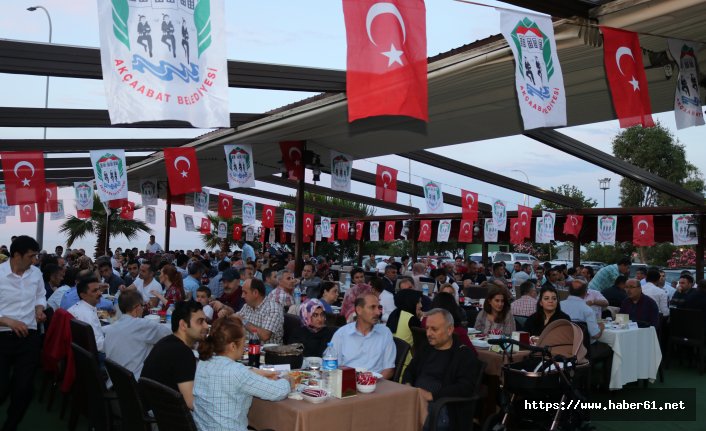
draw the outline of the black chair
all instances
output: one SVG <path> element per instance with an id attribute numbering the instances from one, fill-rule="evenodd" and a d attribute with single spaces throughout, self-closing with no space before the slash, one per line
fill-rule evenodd
<path id="1" fill-rule="evenodd" d="M 155 416 L 157 424 L 160 430 L 179 431 L 197 431 L 192 415 L 181 393 L 171 388 L 153 380 L 142 377 L 139 380 L 139 386 L 146 399 L 149 399 L 149 404 Z"/>
<path id="2" fill-rule="evenodd" d="M 704 373 L 706 333 L 703 323 L 704 317 L 702 310 L 682 309 L 677 309 L 670 310 L 670 334 L 667 344 L 667 354 L 665 366 L 668 368 L 670 364 L 673 346 L 678 345 L 687 346 L 696 351 L 697 367 L 700 375 Z"/>
<path id="3" fill-rule="evenodd" d="M 98 363 L 98 350 L 96 345 L 95 336 L 92 327 L 86 323 L 76 319 L 72 319 L 70 323 L 72 342 L 89 352 Z"/>
<path id="4" fill-rule="evenodd" d="M 113 384 L 113 389 L 117 396 L 121 414 L 121 428 L 125 431 L 141 430 L 146 431 L 151 431 L 151 424 L 156 422 L 153 418 L 148 415 L 146 410 L 143 405 L 139 392 L 137 382 L 134 377 L 133 373 L 124 367 L 109 359 L 105 359 L 105 365 L 107 370 Z"/>
<path id="5" fill-rule="evenodd" d="M 284 344 L 289 344 L 292 336 L 295 332 L 301 325 L 299 317 L 293 314 L 288 313 L 284 313 L 283 334 L 283 340 Z"/>
<path id="6" fill-rule="evenodd" d="M 516 330 L 518 331 L 522 331 L 524 327 L 525 323 L 527 319 L 527 316 L 514 316 L 514 318 L 516 325 Z"/>
<path id="7" fill-rule="evenodd" d="M 69 430 L 75 430 L 78 420 L 78 416 L 81 415 L 87 418 L 92 428 L 98 431 L 111 431 L 114 417 L 111 402 L 116 399 L 115 394 L 106 389 L 96 358 L 87 350 L 73 342 L 72 347 L 75 362 L 76 378 L 72 388 L 72 409 L 69 421 Z"/>
<path id="8" fill-rule="evenodd" d="M 426 334 L 426 330 L 423 328 L 412 327 L 411 329 L 413 338 L 413 344 L 411 349 L 412 351 L 412 355 L 415 356 L 418 352 L 422 351 L 422 349 L 428 345 L 428 340 Z"/>
<path id="9" fill-rule="evenodd" d="M 436 431 L 437 427 L 437 418 L 442 408 L 450 404 L 464 404 L 468 406 L 464 409 L 464 414 L 471 418 L 475 417 L 476 404 L 478 400 L 486 397 L 486 392 L 482 387 L 482 380 L 485 372 L 486 364 L 477 358 L 473 365 L 474 393 L 471 397 L 444 397 L 434 401 L 431 404 L 431 410 L 429 416 L 429 422 L 431 431 Z"/>
<path id="10" fill-rule="evenodd" d="M 393 337 L 394 342 L 396 347 L 395 370 L 392 381 L 399 382 L 402 375 L 402 371 L 404 366 L 405 361 L 412 347 L 405 341 L 397 337 Z"/>

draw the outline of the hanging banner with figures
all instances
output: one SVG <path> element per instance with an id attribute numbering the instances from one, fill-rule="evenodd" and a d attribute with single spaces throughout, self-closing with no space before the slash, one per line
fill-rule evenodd
<path id="1" fill-rule="evenodd" d="M 554 240 L 554 230 L 556 218 L 556 214 L 551 212 L 546 211 L 542 211 L 542 217 L 537 217 L 536 222 L 536 234 L 535 243 L 549 243 Z"/>
<path id="2" fill-rule="evenodd" d="M 148 224 L 155 225 L 156 223 L 156 211 L 154 207 L 145 207 L 145 215 L 146 223 Z"/>
<path id="3" fill-rule="evenodd" d="M 424 195 L 427 207 L 427 213 L 438 214 L 443 213 L 444 208 L 443 195 L 441 184 L 437 182 L 427 179 L 423 179 L 423 185 Z"/>
<path id="4" fill-rule="evenodd" d="M 507 210 L 505 202 L 498 200 L 494 200 L 492 204 L 492 217 L 495 223 L 497 230 L 503 232 L 506 230 L 507 220 Z"/>
<path id="5" fill-rule="evenodd" d="M 57 203 L 57 211 L 55 212 L 51 212 L 50 215 L 50 220 L 61 220 L 65 218 L 63 200 L 58 200 Z"/>
<path id="6" fill-rule="evenodd" d="M 97 191 L 101 202 L 107 202 L 112 200 L 127 199 L 128 195 L 127 168 L 124 150 L 90 150 L 91 164 L 93 168 L 95 177 Z"/>
<path id="7" fill-rule="evenodd" d="M 437 242 L 448 242 L 450 236 L 451 228 L 451 220 L 447 219 L 439 221 L 437 232 Z"/>
<path id="8" fill-rule="evenodd" d="M 350 192 L 351 190 L 351 180 L 353 159 L 350 155 L 330 150 L 331 164 L 331 190 Z"/>
<path id="9" fill-rule="evenodd" d="M 224 145 L 227 167 L 227 176 L 228 184 L 230 189 L 251 187 L 255 187 L 254 166 L 254 160 L 251 145 L 245 144 L 237 144 L 233 145 Z"/>
<path id="10" fill-rule="evenodd" d="M 316 225 L 315 228 L 315 241 L 317 242 L 321 241 L 323 237 L 322 232 L 321 225 Z"/>
<path id="11" fill-rule="evenodd" d="M 256 222 L 256 206 L 255 202 L 243 200 L 242 205 L 242 224 L 247 226 L 248 225 L 254 225 Z"/>
<path id="12" fill-rule="evenodd" d="M 369 231 L 369 237 L 370 241 L 379 241 L 379 222 L 377 221 L 372 221 L 370 222 Z"/>
<path id="13" fill-rule="evenodd" d="M 331 226 L 331 219 L 328 217 L 321 217 L 321 225 L 322 237 L 324 238 L 328 238 L 332 235 Z"/>
<path id="14" fill-rule="evenodd" d="M 210 196 L 209 192 L 205 191 L 201 191 L 203 192 L 198 192 L 194 193 L 194 212 L 199 212 L 204 214 L 208 214 L 209 210 L 209 206 Z"/>
<path id="15" fill-rule="evenodd" d="M 93 208 L 94 195 L 93 182 L 91 181 L 85 181 L 83 182 L 74 182 L 75 205 L 77 210 L 92 210 Z"/>
<path id="16" fill-rule="evenodd" d="M 283 231 L 287 233 L 295 233 L 296 218 L 296 214 L 294 210 L 285 209 L 283 217 Z"/>
<path id="17" fill-rule="evenodd" d="M 515 78 L 517 95 L 525 130 L 538 128 L 563 126 L 567 124 L 566 109 L 566 97 L 561 68 L 558 57 L 551 17 L 509 11 L 502 9 L 500 15 L 501 31 L 513 52 L 516 67 Z"/>
<path id="18" fill-rule="evenodd" d="M 270 228 L 269 231 L 269 242 L 270 244 L 274 244 L 276 241 L 276 232 L 275 228 Z"/>
<path id="19" fill-rule="evenodd" d="M 679 72 L 676 81 L 674 108 L 675 118 L 677 129 L 681 129 L 694 126 L 704 125 L 704 118 L 701 105 L 699 86 L 699 75 L 698 64 L 696 53 L 702 48 L 703 44 L 692 41 L 687 41 L 676 39 L 668 39 L 668 50 L 672 57 L 677 63 L 679 68 Z"/>
<path id="20" fill-rule="evenodd" d="M 255 228 L 251 225 L 252 226 L 247 226 L 245 229 L 245 237 L 247 242 L 253 242 L 255 238 Z"/>
<path id="21" fill-rule="evenodd" d="M 218 222 L 217 230 L 217 234 L 218 238 L 224 239 L 227 238 L 228 227 L 227 222 L 223 221 Z"/>
<path id="22" fill-rule="evenodd" d="M 697 221 L 693 214 L 674 214 L 672 217 L 673 245 L 696 245 L 698 242 L 698 233 Z"/>
<path id="23" fill-rule="evenodd" d="M 183 216 L 185 224 L 185 229 L 187 232 L 191 232 L 196 231 L 194 223 L 193 216 L 191 215 L 184 214 Z"/>
<path id="24" fill-rule="evenodd" d="M 498 230 L 494 220 L 491 218 L 486 218 L 484 225 L 484 242 L 498 242 Z"/>
<path id="25" fill-rule="evenodd" d="M 13 216 L 15 215 L 15 205 L 8 205 L 7 196 L 4 184 L 0 184 L 0 217 Z M 92 204 L 92 198 L 91 200 L 91 206 Z"/>
<path id="26" fill-rule="evenodd" d="M 616 239 L 617 225 L 617 216 L 598 216 L 597 221 L 598 225 L 597 226 L 598 230 L 597 235 L 597 242 L 601 243 L 610 244 L 615 244 Z"/>
<path id="27" fill-rule="evenodd" d="M 111 124 L 130 123 L 144 121 L 177 120 L 187 121 L 197 128 L 231 127 L 228 100 L 228 74 L 227 65 L 224 0 L 166 0 L 113 0 L 98 2 L 98 8 L 102 71 Z"/>

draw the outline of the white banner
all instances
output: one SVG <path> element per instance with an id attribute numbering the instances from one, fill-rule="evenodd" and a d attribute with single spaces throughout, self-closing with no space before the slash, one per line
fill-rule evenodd
<path id="1" fill-rule="evenodd" d="M 6 224 L 6 215 L 4 214 L 0 214 L 0 225 Z"/>
<path id="2" fill-rule="evenodd" d="M 697 221 L 693 214 L 674 214 L 672 217 L 673 245 L 695 245 L 698 243 L 697 226 Z"/>
<path id="3" fill-rule="evenodd" d="M 185 229 L 187 232 L 191 232 L 196 231 L 194 224 L 193 216 L 191 215 L 184 214 L 183 216 L 185 224 Z"/>
<path id="4" fill-rule="evenodd" d="M 451 226 L 451 220 L 446 219 L 444 220 L 440 220 L 438 225 L 437 234 L 437 242 L 448 242 L 450 236 Z M 497 230 L 496 235 L 497 237 Z"/>
<path id="5" fill-rule="evenodd" d="M 156 206 L 158 203 L 158 187 L 157 180 L 153 179 L 140 179 L 140 192 L 143 206 Z"/>
<path id="6" fill-rule="evenodd" d="M 98 2 L 98 8 L 102 71 L 111 124 L 166 120 L 185 120 L 198 128 L 230 127 L 227 58 L 225 43 L 224 0 L 139 0 L 103 0 Z"/>
<path id="7" fill-rule="evenodd" d="M 546 127 L 563 126 L 567 124 L 566 113 L 566 97 L 561 68 L 558 57 L 551 17 L 504 10 L 500 10 L 501 31 L 513 52 L 516 67 L 515 78 L 517 95 L 525 130 Z"/>
<path id="8" fill-rule="evenodd" d="M 535 242 L 540 243 L 549 243 L 554 240 L 554 230 L 556 218 L 556 214 L 546 211 L 542 211 L 542 217 L 537 217 L 536 222 L 536 235 Z"/>
<path id="9" fill-rule="evenodd" d="M 371 221 L 369 227 L 369 231 L 370 241 L 379 241 L 379 222 L 377 221 Z"/>
<path id="10" fill-rule="evenodd" d="M 424 195 L 427 207 L 427 213 L 438 214 L 443 213 L 444 208 L 443 195 L 441 184 L 432 180 L 424 179 L 423 180 L 423 185 Z"/>
<path id="11" fill-rule="evenodd" d="M 242 224 L 247 226 L 248 225 L 254 225 L 256 222 L 256 206 L 255 202 L 251 201 L 243 200 L 242 203 Z"/>
<path id="12" fill-rule="evenodd" d="M 332 234 L 331 229 L 331 219 L 328 217 L 321 217 L 321 224 L 322 236 L 323 238 L 327 238 L 331 237 Z"/>
<path id="13" fill-rule="evenodd" d="M 283 218 L 283 231 L 287 233 L 295 233 L 296 215 L 295 211 L 287 209 L 285 208 Z"/>
<path id="14" fill-rule="evenodd" d="M 484 224 L 484 242 L 498 242 L 498 230 L 494 220 L 491 218 L 486 218 Z"/>
<path id="15" fill-rule="evenodd" d="M 320 241 L 322 240 L 322 236 L 321 225 L 316 225 L 315 228 L 315 241 L 319 242 Z"/>
<path id="16" fill-rule="evenodd" d="M 331 190 L 350 192 L 351 190 L 351 178 L 353 158 L 349 155 L 331 150 L 330 152 L 331 164 Z"/>
<path id="17" fill-rule="evenodd" d="M 269 231 L 269 243 L 271 244 L 275 244 L 276 242 L 276 232 L 274 228 L 270 228 Z"/>
<path id="18" fill-rule="evenodd" d="M 199 212 L 207 215 L 209 211 L 209 207 L 210 195 L 208 191 L 202 191 L 203 192 L 198 192 L 194 193 L 194 212 Z"/>
<path id="19" fill-rule="evenodd" d="M 617 216 L 597 216 L 597 242 L 601 243 L 610 244 L 615 244 L 616 239 L 617 223 Z"/>
<path id="20" fill-rule="evenodd" d="M 91 164 L 94 172 L 98 194 L 101 202 L 106 202 L 118 199 L 126 199 L 128 196 L 127 167 L 124 150 L 90 150 Z"/>
<path id="21" fill-rule="evenodd" d="M 145 207 L 145 215 L 146 223 L 148 224 L 155 225 L 156 223 L 156 211 L 154 207 Z"/>
<path id="22" fill-rule="evenodd" d="M 7 198 L 4 184 L 0 184 L 0 217 L 4 217 L 10 213 L 12 207 L 13 210 L 15 206 L 9 206 L 7 202 Z"/>
<path id="23" fill-rule="evenodd" d="M 77 210 L 92 210 L 93 208 L 94 194 L 93 181 L 86 181 L 84 182 L 74 182 L 75 201 L 75 205 Z"/>
<path id="24" fill-rule="evenodd" d="M 224 239 L 227 238 L 227 234 L 228 230 L 227 222 L 223 221 L 218 222 L 217 233 L 218 238 Z"/>
<path id="25" fill-rule="evenodd" d="M 227 168 L 227 176 L 228 184 L 230 189 L 251 187 L 255 187 L 254 166 L 254 160 L 251 145 L 245 144 L 238 144 L 234 145 L 224 145 Z"/>
<path id="26" fill-rule="evenodd" d="M 57 209 L 57 211 L 55 212 L 50 213 L 50 220 L 61 220 L 65 218 L 65 216 L 63 200 L 58 200 Z"/>
<path id="27" fill-rule="evenodd" d="M 676 81 L 674 108 L 675 118 L 677 129 L 681 129 L 694 126 L 704 125 L 704 118 L 701 105 L 699 86 L 699 76 L 698 63 L 696 55 L 701 48 L 703 44 L 692 41 L 687 41 L 676 39 L 668 39 L 668 49 L 671 56 L 678 63 L 679 71 Z"/>
<path id="28" fill-rule="evenodd" d="M 497 200 L 493 200 L 492 207 L 492 217 L 495 223 L 497 230 L 503 232 L 506 230 L 507 220 L 507 214 L 506 205 L 503 201 L 495 199 Z"/>

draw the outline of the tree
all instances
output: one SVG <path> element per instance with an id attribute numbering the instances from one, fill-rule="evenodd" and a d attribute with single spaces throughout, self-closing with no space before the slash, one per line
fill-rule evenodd
<path id="1" fill-rule="evenodd" d="M 591 198 L 587 198 L 582 191 L 575 186 L 567 184 L 563 184 L 557 187 L 550 187 L 551 191 L 574 199 L 581 204 L 578 208 L 592 208 L 597 206 L 597 201 Z M 542 199 L 534 208 L 534 210 L 551 210 L 563 208 L 563 207 L 555 203 Z"/>
<path id="2" fill-rule="evenodd" d="M 629 242 L 618 242 L 614 245 L 605 245 L 594 241 L 593 243 L 586 245 L 586 252 L 582 254 L 582 260 L 603 262 L 609 264 L 615 263 L 625 256 L 631 256 L 634 250 L 634 246 Z"/>
<path id="3" fill-rule="evenodd" d="M 212 214 L 208 214 L 207 217 L 210 220 L 211 230 L 208 234 L 202 234 L 202 240 L 206 248 L 213 249 L 217 247 L 221 250 L 230 251 L 235 242 L 232 238 L 234 224 L 238 224 L 243 223 L 241 219 L 236 217 L 232 218 L 225 218 Z M 226 222 L 228 227 L 227 230 L 226 238 L 223 239 L 218 237 L 217 230 L 219 222 Z M 245 231 L 242 232 L 242 237 L 245 238 Z"/>
<path id="4" fill-rule="evenodd" d="M 621 132 L 612 140 L 613 150 L 616 157 L 659 176 L 673 183 L 700 194 L 704 194 L 705 186 L 704 181 L 700 171 L 696 166 L 687 161 L 684 146 L 680 144 L 668 130 L 659 124 L 652 128 L 632 127 Z M 627 207 L 677 206 L 684 205 L 683 201 L 626 178 L 620 181 L 620 206 Z"/>
<path id="5" fill-rule="evenodd" d="M 103 204 L 99 199 L 97 195 L 94 195 L 94 200 L 93 207 L 90 218 L 86 219 L 80 219 L 74 216 L 69 216 L 65 222 L 59 227 L 59 232 L 67 235 L 67 247 L 71 247 L 75 241 L 91 234 L 96 235 L 95 256 L 99 256 L 104 255 L 107 247 L 107 233 L 112 237 L 123 235 L 129 240 L 137 239 L 139 232 L 152 233 L 151 229 L 145 222 L 138 220 L 125 220 L 119 217 L 120 209 L 111 209 L 109 218 Z M 135 210 L 140 209 L 142 206 L 135 206 Z"/>

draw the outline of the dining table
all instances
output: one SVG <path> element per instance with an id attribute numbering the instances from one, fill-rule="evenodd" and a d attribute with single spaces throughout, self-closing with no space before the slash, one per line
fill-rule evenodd
<path id="1" fill-rule="evenodd" d="M 598 341 L 608 344 L 613 351 L 613 356 L 609 386 L 609 390 L 618 390 L 628 383 L 643 379 L 647 379 L 652 382 L 656 378 L 662 358 L 662 354 L 659 344 L 657 333 L 653 326 L 642 328 L 630 328 L 624 329 L 606 328 Z"/>

